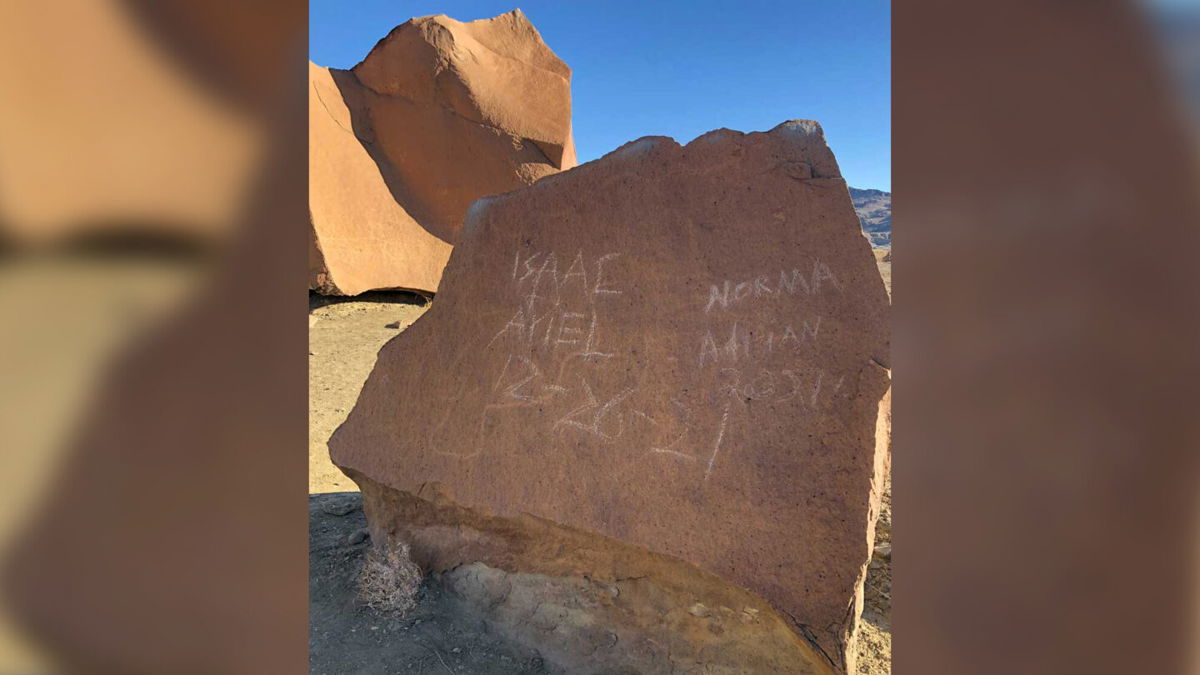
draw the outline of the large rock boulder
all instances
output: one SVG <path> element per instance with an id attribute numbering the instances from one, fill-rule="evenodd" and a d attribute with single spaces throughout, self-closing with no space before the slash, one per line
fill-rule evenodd
<path id="1" fill-rule="evenodd" d="M 518 10 L 492 19 L 463 23 L 441 15 L 409 20 L 380 41 L 362 62 L 349 71 L 310 66 L 310 287 L 325 293 L 353 295 L 369 289 L 398 288 L 434 292 L 469 205 L 478 198 L 522 187 L 576 163 L 570 123 L 570 69 L 550 51 L 528 19 Z"/>
<path id="2" fill-rule="evenodd" d="M 523 189 L 475 202 L 445 274 L 441 295 L 426 316 L 384 347 L 354 409 L 330 441 L 332 460 L 360 484 L 376 541 L 405 539 L 430 572 L 477 561 L 495 569 L 612 584 L 639 578 L 655 590 L 611 595 L 620 616 L 650 626 L 646 616 L 703 618 L 697 627 L 672 631 L 674 643 L 658 647 L 674 663 L 723 663 L 736 672 L 819 672 L 849 669 L 887 456 L 887 425 L 879 420 L 889 386 L 888 297 L 838 167 L 817 123 L 794 120 L 765 133 L 710 132 L 684 147 L 667 138 L 641 138 L 600 159 Z M 743 616 L 755 617 L 764 637 L 750 650 L 765 660 L 750 669 L 746 633 L 730 629 Z M 617 657 L 630 640 L 594 638 L 585 651 Z M 763 607 L 714 585 L 716 577 L 766 600 Z M 559 662 L 570 662 L 571 649 L 562 647 Z M 778 641 L 780 625 L 794 642 Z"/>
<path id="3" fill-rule="evenodd" d="M 370 289 L 393 287 L 434 291 L 453 246 L 428 231 L 396 200 L 381 172 L 381 167 L 353 131 L 352 114 L 332 71 L 310 64 L 309 113 L 309 205 L 310 209 L 309 264 L 310 288 L 329 294 L 357 294 Z M 355 85 L 345 80 L 342 84 L 352 91 Z"/>

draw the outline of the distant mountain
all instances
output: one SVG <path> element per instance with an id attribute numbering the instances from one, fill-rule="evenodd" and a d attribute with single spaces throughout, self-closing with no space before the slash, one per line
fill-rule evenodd
<path id="1" fill-rule="evenodd" d="M 891 241 L 891 223 L 892 197 L 891 193 L 873 189 L 861 189 L 849 187 L 849 192 L 856 212 L 863 230 L 873 246 L 878 247 L 890 247 Z"/>

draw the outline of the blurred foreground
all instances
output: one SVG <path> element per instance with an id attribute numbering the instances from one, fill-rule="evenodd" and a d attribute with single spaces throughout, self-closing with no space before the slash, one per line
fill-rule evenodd
<path id="1" fill-rule="evenodd" d="M 68 0 L 56 3 L 6 3 L 0 11 L 0 275 L 1 420 L 4 424 L 0 529 L 4 603 L 0 607 L 0 672 L 299 672 L 304 666 L 304 536 L 303 507 L 304 460 L 289 458 L 304 436 L 303 289 L 305 194 L 305 7 L 295 2 L 227 3 Z"/>

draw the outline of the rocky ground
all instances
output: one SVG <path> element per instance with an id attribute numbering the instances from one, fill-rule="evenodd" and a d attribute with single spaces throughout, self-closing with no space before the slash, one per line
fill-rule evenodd
<path id="1" fill-rule="evenodd" d="M 369 609 L 356 601 L 355 579 L 370 544 L 355 485 L 329 461 L 327 443 L 330 434 L 346 418 L 383 344 L 420 317 L 430 306 L 423 297 L 402 293 L 371 293 L 351 299 L 310 298 L 310 671 L 315 675 L 326 673 L 555 673 L 537 654 L 489 633 L 487 626 L 464 611 L 434 578 L 424 581 L 416 608 L 401 618 Z M 876 554 L 869 569 L 859 650 L 859 674 L 882 675 L 891 672 L 891 486 L 889 480 L 876 536 Z M 880 270 L 891 293 L 891 262 L 877 252 Z"/>

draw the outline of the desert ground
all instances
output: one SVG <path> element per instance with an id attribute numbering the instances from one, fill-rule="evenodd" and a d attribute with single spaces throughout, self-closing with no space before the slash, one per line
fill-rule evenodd
<path id="1" fill-rule="evenodd" d="M 347 299 L 310 295 L 310 398 L 309 481 L 310 503 L 310 592 L 311 596 L 310 655 L 311 673 L 556 673 L 535 653 L 489 634 L 486 626 L 468 616 L 440 587 L 436 578 L 425 579 L 417 607 L 401 617 L 378 612 L 356 602 L 355 579 L 369 546 L 356 485 L 328 459 L 328 437 L 343 422 L 353 406 L 383 344 L 420 318 L 434 300 L 403 292 L 373 292 Z M 864 675 L 882 675 L 891 672 L 891 485 L 889 479 L 875 539 L 876 553 L 868 572 L 857 670 Z M 876 259 L 890 295 L 891 288 L 890 250 L 876 249 Z"/>
<path id="2" fill-rule="evenodd" d="M 314 494 L 357 490 L 356 485 L 330 462 L 327 442 L 331 434 L 346 418 L 375 362 L 379 349 L 389 340 L 420 317 L 429 307 L 429 301 L 418 295 L 400 292 L 370 292 L 348 299 L 311 295 L 309 318 L 309 411 L 310 418 L 309 457 L 309 493 Z"/>

